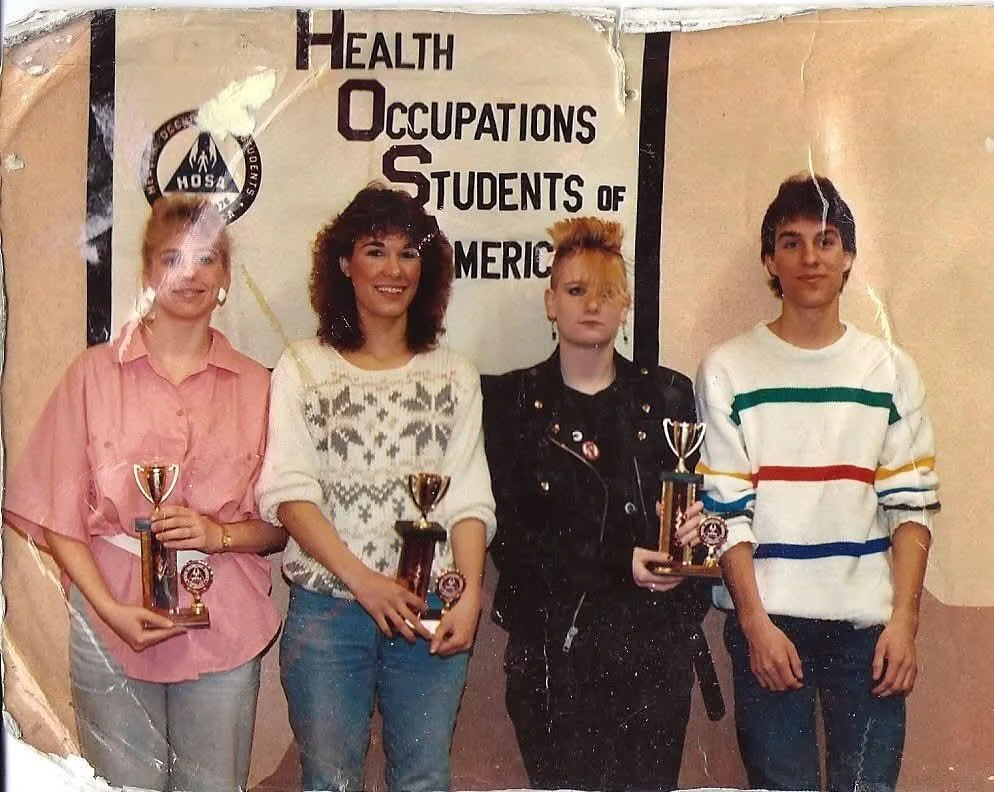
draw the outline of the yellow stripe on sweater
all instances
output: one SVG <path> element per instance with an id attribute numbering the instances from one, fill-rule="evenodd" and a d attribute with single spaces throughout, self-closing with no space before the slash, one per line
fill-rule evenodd
<path id="1" fill-rule="evenodd" d="M 934 469 L 935 463 L 935 456 L 926 456 L 915 460 L 902 466 L 893 469 L 882 467 L 877 468 L 874 480 L 878 481 L 886 479 L 902 473 L 923 468 L 930 470 Z"/>
<path id="2" fill-rule="evenodd" d="M 727 472 L 715 470 L 699 462 L 696 468 L 695 472 L 703 475 L 724 476 L 743 480 L 752 483 L 752 473 Z"/>

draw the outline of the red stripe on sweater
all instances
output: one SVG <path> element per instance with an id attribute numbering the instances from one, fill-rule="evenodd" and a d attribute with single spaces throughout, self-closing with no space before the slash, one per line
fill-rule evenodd
<path id="1" fill-rule="evenodd" d="M 833 465 L 820 467 L 776 466 L 762 466 L 758 471 L 754 473 L 752 478 L 754 487 L 761 481 L 782 481 L 815 482 L 838 480 L 854 480 L 873 485 L 876 471 L 852 465 Z"/>

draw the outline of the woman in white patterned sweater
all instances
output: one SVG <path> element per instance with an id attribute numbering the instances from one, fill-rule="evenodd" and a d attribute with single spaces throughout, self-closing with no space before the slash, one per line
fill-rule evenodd
<path id="1" fill-rule="evenodd" d="M 282 567 L 291 584 L 290 606 L 281 643 L 281 675 L 302 763 L 304 789 L 361 789 L 371 713 L 377 702 L 382 713 L 387 785 L 393 791 L 443 790 L 449 788 L 449 747 L 479 614 L 486 544 L 495 530 L 494 504 L 482 439 L 479 376 L 470 362 L 438 343 L 453 275 L 451 247 L 434 220 L 406 193 L 373 184 L 360 192 L 340 215 L 318 232 L 309 295 L 320 322 L 317 337 L 290 345 L 274 370 L 268 448 L 257 493 L 263 515 L 285 526 L 290 536 Z M 467 588 L 433 634 L 419 619 L 424 602 L 395 581 L 401 544 L 394 522 L 418 516 L 406 487 L 409 473 L 431 471 L 451 476 L 451 487 L 432 516 L 446 527 L 448 538 L 437 550 L 434 571 L 456 566 L 466 578 Z"/>

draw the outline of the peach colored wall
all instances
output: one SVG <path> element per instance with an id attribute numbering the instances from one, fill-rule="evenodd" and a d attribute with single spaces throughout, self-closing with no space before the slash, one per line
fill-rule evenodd
<path id="1" fill-rule="evenodd" d="M 986 573 L 993 547 L 982 508 L 972 508 L 966 484 L 988 480 L 991 365 L 988 337 L 992 324 L 988 207 L 994 205 L 994 163 L 988 149 L 994 118 L 988 118 L 994 75 L 989 49 L 994 37 L 994 9 L 876 11 L 815 15 L 792 21 L 673 37 L 666 160 L 661 343 L 664 361 L 691 373 L 707 347 L 777 311 L 766 289 L 757 259 L 758 221 L 780 178 L 812 164 L 835 178 L 855 210 L 860 233 L 860 255 L 844 301 L 844 313 L 866 329 L 880 328 L 872 287 L 899 342 L 916 355 L 927 383 L 938 437 L 945 506 L 931 566 L 919 644 L 922 676 L 910 703 L 910 727 L 901 787 L 908 790 L 976 790 L 988 788 L 994 775 L 994 690 L 992 610 L 994 587 Z M 9 52 L 0 95 L 0 162 L 15 153 L 25 167 L 3 170 L 0 217 L 9 312 L 6 367 L 0 392 L 7 464 L 15 464 L 31 425 L 66 365 L 84 346 L 85 266 L 78 244 L 85 204 L 88 29 L 81 23 Z M 8 671 L 6 705 L 21 723 L 29 742 L 62 753 L 74 739 L 67 680 L 64 608 L 51 563 L 34 557 L 23 540 L 4 529 L 4 585 L 8 606 L 3 649 Z M 502 635 L 484 616 L 453 746 L 454 784 L 463 789 L 515 787 L 526 782 L 503 705 Z M 257 790 L 286 790 L 299 776 L 273 651 L 266 656 L 251 780 Z M 716 725 L 705 720 L 696 696 L 682 775 L 683 786 L 744 784 L 730 716 Z M 712 612 L 707 626 L 729 703 L 728 661 L 720 644 L 720 616 Z M 20 65 L 30 53 L 52 65 L 46 73 L 33 77 Z M 372 751 L 370 788 L 380 788 L 381 754 Z M 285 608 L 286 587 L 274 572 L 274 598 Z"/>

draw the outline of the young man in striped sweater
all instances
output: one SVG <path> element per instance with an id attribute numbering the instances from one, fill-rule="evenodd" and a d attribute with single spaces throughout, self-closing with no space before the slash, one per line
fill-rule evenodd
<path id="1" fill-rule="evenodd" d="M 717 347 L 702 364 L 697 377 L 698 412 L 709 426 L 702 452 L 706 509 L 726 516 L 729 532 L 720 557 L 725 585 L 716 589 L 715 604 L 729 612 L 724 637 L 732 658 L 738 740 L 751 785 L 772 790 L 821 789 L 815 725 L 816 702 L 819 698 L 826 731 L 828 790 L 894 790 L 904 743 L 905 700 L 916 679 L 915 639 L 933 515 L 938 506 L 932 430 L 923 409 L 924 388 L 912 359 L 890 343 L 840 321 L 839 298 L 856 255 L 855 226 L 851 211 L 828 178 L 803 175 L 785 180 L 762 222 L 762 259 L 783 309 L 779 317 Z"/>

